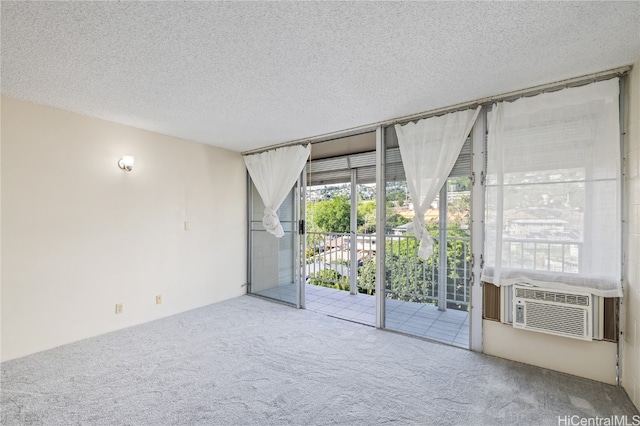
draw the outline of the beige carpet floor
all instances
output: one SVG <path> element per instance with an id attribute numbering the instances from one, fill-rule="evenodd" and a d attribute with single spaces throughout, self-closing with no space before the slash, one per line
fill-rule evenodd
<path id="1" fill-rule="evenodd" d="M 616 387 L 401 335 L 248 296 L 244 296 L 181 314 L 89 339 L 1 364 L 1 419 L 3 425 L 417 425 L 559 425 L 559 417 L 589 418 L 627 415 L 630 422 L 638 414 L 621 387 Z"/>

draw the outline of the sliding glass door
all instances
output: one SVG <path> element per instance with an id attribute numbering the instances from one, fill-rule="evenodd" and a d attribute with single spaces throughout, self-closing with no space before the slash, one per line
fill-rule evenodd
<path id="1" fill-rule="evenodd" d="M 304 185 L 304 170 L 297 182 L 291 190 L 277 212 L 279 218 L 284 231 L 284 237 L 278 238 L 266 231 L 262 222 L 264 204 L 253 183 L 249 184 L 249 293 L 273 299 L 300 307 L 304 306 L 304 296 L 303 277 L 301 273 L 301 255 L 304 251 L 304 239 L 300 233 L 302 228 L 300 218 L 304 216 Z"/>
<path id="2" fill-rule="evenodd" d="M 418 256 L 419 241 L 413 233 L 412 219 L 414 215 L 413 204 L 399 150 L 395 131 L 389 128 L 386 133 L 385 148 L 386 167 L 385 172 L 386 185 L 385 190 L 386 224 L 384 237 L 385 247 L 384 324 L 385 328 L 465 348 L 469 348 L 469 326 L 471 263 L 471 203 L 472 175 L 472 139 L 467 139 L 447 180 L 425 214 L 425 226 L 434 243 L 434 253 L 426 260 Z"/>

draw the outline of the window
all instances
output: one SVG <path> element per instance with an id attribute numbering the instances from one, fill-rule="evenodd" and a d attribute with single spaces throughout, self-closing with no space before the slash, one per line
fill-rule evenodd
<path id="1" fill-rule="evenodd" d="M 621 227 L 620 186 L 620 143 L 618 98 L 619 84 L 617 78 L 584 86 L 496 104 L 490 115 L 488 140 L 485 255 L 486 259 L 482 280 L 498 285 L 509 285 L 519 282 L 559 289 L 587 291 L 605 297 L 620 297 Z"/>

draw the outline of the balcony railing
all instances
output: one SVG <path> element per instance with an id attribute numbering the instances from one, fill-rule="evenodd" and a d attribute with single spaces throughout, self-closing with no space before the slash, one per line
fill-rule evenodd
<path id="1" fill-rule="evenodd" d="M 578 273 L 580 269 L 582 248 L 582 243 L 574 241 L 566 241 L 534 239 L 523 239 L 505 238 L 503 241 L 503 250 L 502 263 L 503 267 L 533 270 L 537 270 L 570 273 Z"/>
<path id="2" fill-rule="evenodd" d="M 469 291 L 468 284 L 471 271 L 470 264 L 469 238 L 447 236 L 447 255 L 446 268 L 441 268 L 439 264 L 439 242 L 434 240 L 434 254 L 426 260 L 417 257 L 419 242 L 414 236 L 404 235 L 386 235 L 386 289 L 387 297 L 410 301 L 418 301 L 436 304 L 439 298 L 439 275 L 442 271 L 446 276 L 446 296 L 447 308 L 467 310 L 469 303 Z"/>
<path id="3" fill-rule="evenodd" d="M 470 272 L 469 259 L 469 237 L 447 237 L 447 268 L 438 268 L 438 242 L 435 243 L 433 256 L 426 260 L 417 257 L 418 241 L 414 236 L 404 235 L 386 235 L 386 297 L 403 300 L 437 304 L 438 298 L 438 285 L 440 269 L 446 274 L 446 299 L 448 308 L 467 310 L 469 303 L 469 295 L 468 284 Z M 348 233 L 307 232 L 307 281 L 312 284 L 345 290 L 349 289 L 349 276 L 351 261 L 351 239 Z M 356 237 L 356 259 L 358 267 L 358 291 L 370 294 L 375 293 L 376 234 L 363 234 Z"/>
<path id="4" fill-rule="evenodd" d="M 349 233 L 316 232 L 307 232 L 306 276 L 309 283 L 344 290 L 348 290 L 351 261 L 351 238 Z M 364 234 L 356 236 L 356 260 L 358 267 L 358 288 L 360 292 L 373 294 L 375 287 L 375 266 L 376 236 L 372 234 Z"/>

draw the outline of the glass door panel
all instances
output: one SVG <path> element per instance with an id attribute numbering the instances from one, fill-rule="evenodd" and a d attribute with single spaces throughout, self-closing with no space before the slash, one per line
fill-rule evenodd
<path id="1" fill-rule="evenodd" d="M 264 204 L 253 183 L 250 184 L 251 191 L 250 198 L 250 275 L 249 292 L 258 295 L 274 299 L 300 307 L 302 300 L 300 285 L 300 239 L 298 233 L 298 218 L 300 214 L 300 207 L 297 201 L 301 190 L 301 183 L 298 182 L 277 211 L 285 235 L 281 238 L 277 238 L 266 231 L 262 223 Z"/>
<path id="2" fill-rule="evenodd" d="M 425 215 L 425 224 L 434 242 L 434 254 L 427 259 L 422 259 L 417 256 L 419 242 L 412 232 L 413 206 L 408 190 L 403 168 L 394 132 L 387 132 L 386 149 L 386 192 L 385 267 L 384 308 L 385 328 L 462 347 L 469 347 L 469 330 L 468 309 L 469 305 L 470 249 L 470 156 L 471 140 L 467 141 L 449 178 Z"/>

